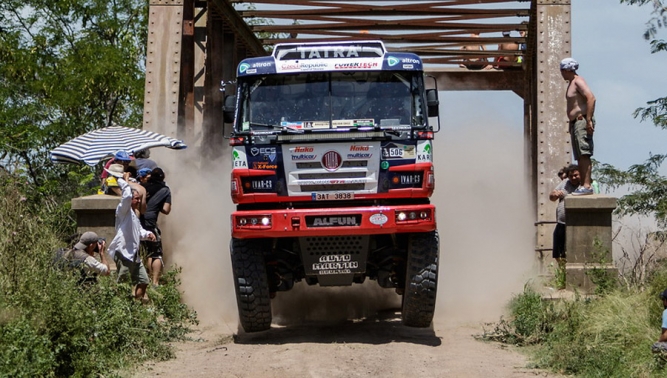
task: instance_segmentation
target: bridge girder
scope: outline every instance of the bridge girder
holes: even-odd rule
[[[221,122],[222,82],[227,89],[233,80],[237,64],[246,57],[264,55],[277,43],[314,41],[382,39],[390,50],[415,52],[423,58],[427,73],[436,77],[439,90],[511,90],[523,99],[526,161],[531,178],[536,214],[536,250],[540,256],[550,250],[555,207],[547,201],[549,191],[557,184],[555,172],[571,160],[565,113],[564,86],[557,67],[560,59],[570,55],[570,0],[438,0],[416,3],[401,1],[366,1],[359,3],[325,0],[259,0],[250,2],[241,0],[150,0],[149,33],[147,50],[144,128],[187,140],[190,145],[200,146],[209,159],[213,159],[227,147],[222,138],[227,132]],[[468,59],[484,59],[493,62],[499,69],[491,71],[473,71],[458,67]],[[490,49],[475,51],[461,50],[462,46],[477,44],[492,46],[509,43],[525,44],[525,50]],[[497,56],[523,57],[520,63],[516,61],[495,63]],[[502,36],[501,31],[527,32],[527,36]]]

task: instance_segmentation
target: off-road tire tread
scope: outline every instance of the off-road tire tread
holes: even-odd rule
[[[270,329],[272,319],[269,286],[261,242],[256,240],[237,239],[233,238],[230,245],[231,258],[240,323],[246,333],[265,331]]]
[[[416,233],[411,235],[408,244],[408,252],[405,290],[403,296],[402,319],[404,325],[412,327],[429,327],[434,316],[437,292],[439,241],[437,230],[426,233]]]

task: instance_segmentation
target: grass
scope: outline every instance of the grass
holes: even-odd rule
[[[87,287],[78,286],[79,273],[55,268],[52,262],[53,251],[63,245],[49,225],[55,223],[46,209],[30,205],[11,182],[0,180],[0,346],[0,376],[25,377],[62,377],[117,376],[135,364],[148,359],[162,360],[174,357],[168,342],[183,337],[191,324],[196,324],[196,314],[180,302],[178,270],[172,270],[165,273],[162,285],[148,294],[154,299],[150,305],[143,305],[130,298],[131,289],[128,284],[116,284],[114,277],[100,277],[97,284]]]
[[[667,375],[663,361],[651,353],[651,346],[660,335],[662,304],[657,295],[667,286],[667,266],[662,266],[651,275],[646,291],[614,285],[607,290],[604,295],[591,299],[576,298],[568,301],[544,300],[527,285],[524,292],[514,297],[509,305],[510,316],[493,325],[493,330],[485,333],[483,338],[530,347],[526,349],[532,359],[532,366],[581,377],[663,377]]]

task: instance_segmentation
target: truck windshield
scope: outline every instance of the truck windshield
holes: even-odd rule
[[[286,128],[297,129],[318,129],[372,127],[390,128],[400,126],[422,127],[426,124],[423,99],[424,90],[421,72],[382,72],[350,72],[287,74],[249,77],[240,82],[240,119],[237,125],[237,131],[263,131]]]

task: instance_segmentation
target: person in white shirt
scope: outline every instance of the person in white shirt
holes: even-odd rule
[[[122,198],[116,209],[116,219],[115,224],[116,234],[108,247],[109,256],[117,263],[118,281],[124,280],[129,274],[132,284],[136,286],[134,297],[141,300],[144,296],[149,280],[147,273],[139,254],[140,240],[156,241],[155,234],[142,228],[139,218],[135,212],[141,204],[141,194],[128,184],[129,176],[128,172],[121,174],[107,169],[108,173],[115,176],[122,192]]]

